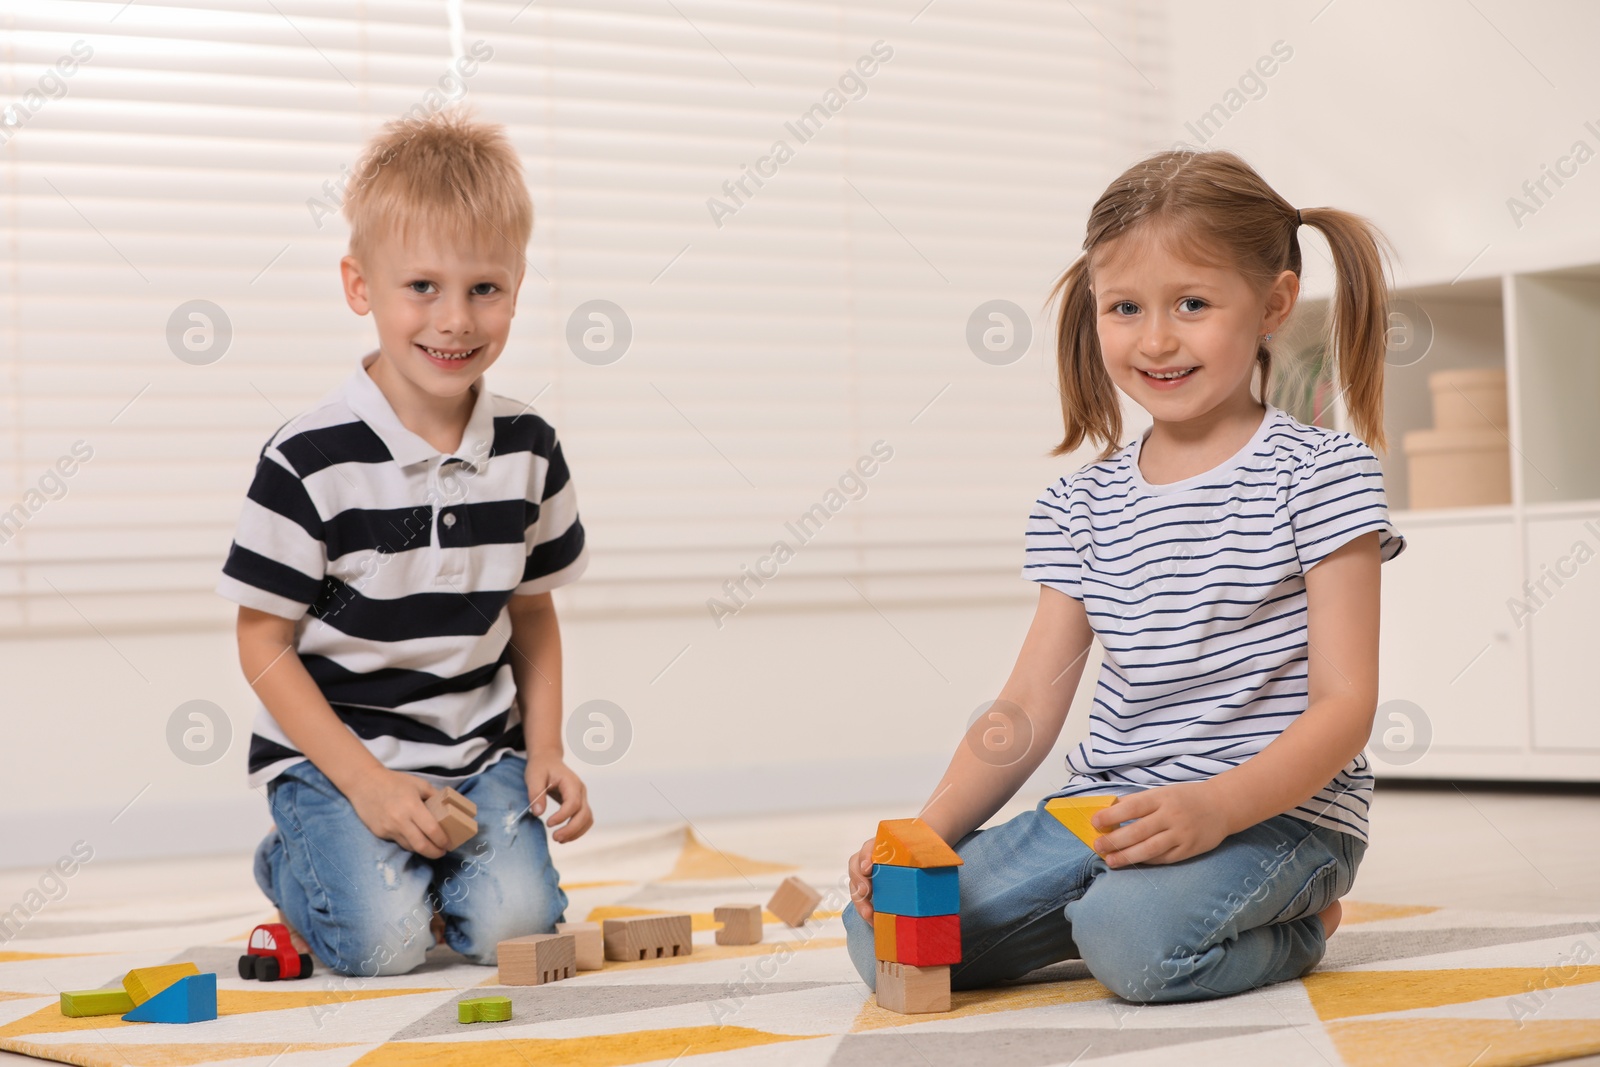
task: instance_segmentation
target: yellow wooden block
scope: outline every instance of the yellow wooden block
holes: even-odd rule
[[[1092,848],[1094,842],[1103,832],[1094,827],[1090,821],[1093,815],[1114,803],[1120,797],[1112,795],[1089,795],[1056,798],[1046,802],[1046,810],[1081,840]]]
[[[875,957],[879,960],[899,963],[896,929],[897,931],[896,916],[882,912],[874,912]]]
[[[931,868],[963,865],[963,861],[955,851],[924,822],[918,818],[880,821],[872,855],[873,863],[902,867]]]
[[[123,978],[124,988],[136,1006],[142,1005],[157,994],[186,976],[201,974],[198,968],[193,962],[132,969]]]

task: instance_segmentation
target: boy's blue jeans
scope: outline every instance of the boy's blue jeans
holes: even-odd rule
[[[552,931],[567,903],[550,859],[543,823],[530,812],[523,757],[507,756],[456,788],[478,806],[479,834],[438,860],[430,860],[371,834],[344,795],[308,760],[292,766],[268,785],[268,798],[276,828],[258,846],[254,869],[257,884],[307,942],[316,958],[337,973],[364,976],[405,974],[420,964],[433,941],[429,926],[436,907],[444,916],[446,941],[453,949],[479,964],[494,965],[499,940]]]
[[[1112,869],[1041,805],[995,828],[973,832],[959,843],[962,962],[950,969],[953,989],[985,987],[1066,959],[1082,958],[1094,977],[1119,997],[1139,1003],[1211,999],[1302,976],[1322,959],[1326,935],[1317,913],[1349,890],[1366,846],[1358,838],[1287,816],[1278,816],[1227,838],[1212,851],[1177,863]],[[852,962],[869,986],[875,986],[874,932],[851,905],[843,912]]]

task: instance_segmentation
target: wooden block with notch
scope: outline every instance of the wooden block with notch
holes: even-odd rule
[[[878,960],[876,972],[876,999],[880,1008],[902,1014],[914,1014],[947,1012],[951,1010],[950,966],[919,967],[890,961]]]
[[[720,945],[748,945],[761,943],[763,936],[763,909],[758,905],[728,905],[715,907],[713,914],[715,921],[723,925],[715,934],[716,943]]]
[[[575,937],[570,934],[539,934],[500,941],[497,947],[499,985],[542,985],[572,977],[577,969]]]
[[[132,969],[123,977],[124,988],[136,1007],[141,1005],[181,979],[202,973],[193,962]]]
[[[809,919],[822,899],[822,893],[795,876],[790,876],[781,883],[767,905],[767,909],[792,928],[802,927]]]
[[[442,826],[449,838],[449,850],[454,850],[477,834],[478,826],[475,818],[477,811],[476,804],[449,787],[437,792],[424,803],[427,809]]]
[[[633,961],[691,955],[692,951],[692,919],[688,913],[667,914],[605,919],[603,925],[604,958],[614,961]]]
[[[1089,822],[1093,815],[1115,803],[1120,798],[1115,795],[1088,795],[1055,798],[1045,803],[1046,810],[1088,846],[1093,847],[1093,842],[1103,833]]]
[[[602,970],[604,959],[604,951],[601,925],[595,922],[565,922],[556,924],[556,933],[569,934],[574,937],[576,946],[576,966],[578,971]]]

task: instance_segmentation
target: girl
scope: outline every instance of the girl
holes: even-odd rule
[[[1100,459],[1045,490],[1028,521],[1024,575],[1041,584],[1036,615],[1000,699],[970,732],[920,816],[962,855],[960,906],[963,960],[950,971],[953,988],[985,986],[1072,957],[1112,991],[1133,1002],[1196,1000],[1231,994],[1303,975],[1320,960],[1365,849],[1372,778],[1363,754],[1376,709],[1380,565],[1405,547],[1388,518],[1380,468],[1364,439],[1382,450],[1382,379],[1387,301],[1378,234],[1361,218],[1329,207],[1297,211],[1234,154],[1183,150],[1153,155],[1118,177],[1093,206],[1082,256],[1061,277],[1058,361],[1065,434],[1057,455],[1091,440],[1103,446]],[[1290,315],[1299,293],[1301,224],[1321,231],[1335,260],[1332,353],[1357,437],[1303,424],[1264,400],[1273,363],[1267,343]],[[1059,734],[1094,636],[1105,649],[1087,739],[1068,756],[1071,779],[1055,796],[1114,794],[1120,798],[1092,821],[1101,834],[1092,850],[1040,806],[994,829],[978,830],[1035,770]],[[869,986],[875,984],[870,839],[848,865],[855,905],[844,913],[852,959]],[[1153,428],[1122,448],[1118,388],[1152,415]],[[1017,742],[1011,752],[984,748],[1000,720]]]

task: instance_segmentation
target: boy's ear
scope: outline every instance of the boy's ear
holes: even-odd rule
[[[351,254],[341,258],[340,265],[344,292],[347,303],[353,311],[359,315],[366,315],[370,310],[370,304],[367,280],[358,261]]]

